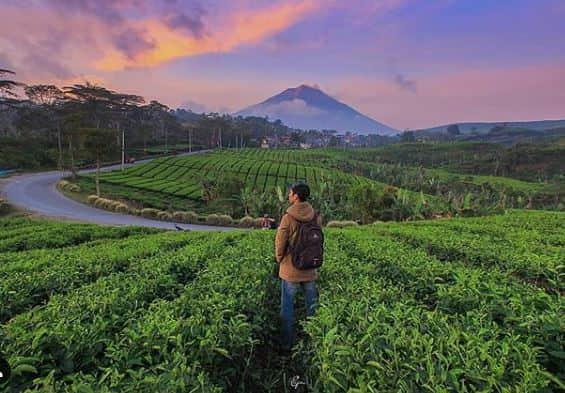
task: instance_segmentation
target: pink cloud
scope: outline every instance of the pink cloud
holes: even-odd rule
[[[244,45],[255,44],[282,31],[313,12],[321,6],[321,0],[277,1],[261,8],[240,7],[210,16],[211,20],[205,26],[206,11],[194,8],[189,15],[182,10],[166,10],[156,14],[149,13],[147,2],[142,0],[124,0],[110,4],[106,12],[101,12],[94,1],[86,0],[73,7],[63,7],[61,0],[53,0],[41,6],[1,5],[2,21],[0,25],[0,53],[10,55],[10,63],[25,71],[27,61],[32,53],[35,59],[49,59],[51,66],[41,70],[40,64],[33,64],[29,73],[36,77],[55,77],[63,79],[81,72],[112,71],[142,67],[154,67],[174,59],[208,53],[226,53]],[[45,49],[45,42],[51,37],[57,37],[58,47],[54,50]],[[126,17],[126,10],[130,12],[138,6],[141,17]],[[22,34],[22,25],[26,30]]]
[[[225,17],[225,23],[221,24],[221,28],[206,35],[193,35],[177,29],[159,20],[145,20],[135,23],[139,25],[138,30],[144,29],[145,33],[145,41],[153,43],[152,47],[142,50],[134,56],[129,56],[118,48],[109,51],[97,65],[100,70],[118,70],[126,68],[154,66],[181,57],[198,55],[207,53],[228,52],[242,45],[254,44],[285,29],[313,11],[318,7],[318,3],[312,0],[306,0],[301,2],[283,3],[275,4],[267,8],[256,10],[248,10],[237,12]]]
[[[335,94],[341,99],[377,119],[400,129],[409,128],[414,129],[428,127],[441,124],[468,121],[496,121],[554,119],[565,118],[565,64],[542,65],[504,70],[467,70],[441,75],[418,78],[418,88],[416,94],[398,88],[394,81],[353,77],[339,82]]]

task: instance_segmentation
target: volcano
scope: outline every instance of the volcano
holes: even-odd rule
[[[320,130],[335,130],[339,132],[353,132],[361,134],[396,135],[398,131],[361,113],[349,106],[328,95],[318,88],[306,85],[302,85],[295,88],[290,88],[258,104],[250,106],[235,113],[234,115],[245,117],[249,116],[268,117],[272,120],[279,119],[288,126],[305,130],[313,129]]]

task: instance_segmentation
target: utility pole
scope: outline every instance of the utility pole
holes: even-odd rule
[[[121,170],[123,171],[125,167],[125,132],[123,128],[122,130],[122,137],[121,156]]]
[[[187,124],[186,127],[187,131],[188,143],[188,151],[189,153],[192,152],[192,131],[194,126],[190,124]]]

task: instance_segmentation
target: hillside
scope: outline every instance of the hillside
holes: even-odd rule
[[[420,133],[428,134],[433,133],[447,133],[447,128],[453,124],[457,124],[462,134],[469,134],[473,133],[480,134],[485,134],[491,131],[494,127],[499,126],[518,129],[537,131],[543,131],[563,127],[565,127],[565,120],[542,120],[540,121],[510,122],[501,121],[503,122],[461,122],[448,124],[424,129],[414,130]]]
[[[233,218],[239,218],[250,213],[255,217],[261,217],[267,213],[276,218],[280,218],[288,186],[299,181],[307,182],[311,187],[315,205],[325,220],[344,219],[360,219],[361,212],[357,208],[357,203],[350,203],[357,193],[353,190],[370,188],[375,191],[375,204],[383,202],[382,211],[372,213],[373,218],[391,219],[394,199],[398,197],[398,214],[407,219],[400,211],[411,212],[414,207],[426,204],[430,209],[426,214],[443,211],[441,201],[436,197],[406,190],[391,188],[387,191],[387,185],[379,182],[333,166],[332,152],[327,153],[326,161],[320,161],[317,156],[319,151],[244,149],[240,150],[226,150],[194,156],[161,158],[126,170],[103,173],[101,177],[103,195],[113,199],[125,199],[134,211],[144,208],[156,208],[170,212],[190,210],[205,215],[216,213],[229,215]],[[94,174],[79,178],[77,183],[83,191],[94,193]],[[391,200],[385,203],[385,193],[390,193]],[[401,204],[407,209],[400,209]]]

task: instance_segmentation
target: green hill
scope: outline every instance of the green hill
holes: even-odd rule
[[[148,207],[166,210],[193,210],[202,214],[225,213],[239,217],[244,216],[244,205],[253,200],[257,215],[269,214],[280,215],[272,205],[285,204],[287,186],[300,181],[307,182],[311,187],[316,206],[328,220],[349,218],[347,199],[356,187],[373,187],[382,195],[387,189],[387,184],[379,182],[335,166],[336,159],[333,151],[272,150],[246,149],[242,150],[223,150],[210,153],[179,157],[165,157],[121,171],[108,172],[101,175],[102,193],[114,199],[124,199],[142,207]],[[389,191],[403,199],[403,203],[414,206],[424,200],[437,211],[443,210],[439,198],[414,191],[393,189]],[[90,174],[79,179],[78,183],[86,192],[94,192],[94,174]],[[334,210],[328,207],[330,203],[336,206]]]

